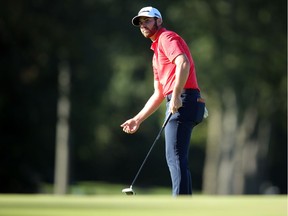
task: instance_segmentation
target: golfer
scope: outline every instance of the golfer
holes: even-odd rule
[[[173,114],[165,128],[165,144],[166,158],[170,173],[172,182],[172,193],[174,196],[181,195],[187,195],[192,194],[192,188],[191,177],[188,165],[188,156],[190,139],[193,127],[202,121],[205,105],[203,100],[200,96],[200,90],[197,82],[196,73],[192,57],[188,47],[184,40],[176,33],[166,29],[162,26],[163,22],[160,12],[155,8],[149,6],[141,9],[138,14],[132,20],[132,24],[139,28],[144,37],[151,39],[152,43],[151,48],[154,52],[152,63],[154,75],[154,92],[140,112],[132,118],[123,123],[121,126],[124,132],[131,134],[135,133],[142,122],[158,109],[162,102],[166,99],[166,118],[170,112]]]

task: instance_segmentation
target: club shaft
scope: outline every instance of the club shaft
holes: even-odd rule
[[[142,169],[154,146],[160,137],[162,132],[170,119],[172,115],[172,113],[170,113],[164,122],[158,134],[150,148],[148,152],[139,169],[132,182],[131,187],[133,186],[135,182],[138,177],[138,176]]]

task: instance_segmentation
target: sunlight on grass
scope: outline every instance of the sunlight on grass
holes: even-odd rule
[[[36,195],[0,195],[0,216],[77,216],[96,215],[107,216],[115,215],[120,216],[136,216],[149,215],[165,216],[186,215],[209,216],[207,215],[220,216],[245,216],[249,215],[258,216],[285,216],[287,212],[287,196],[212,196],[196,195],[192,197],[183,197],[173,198],[170,196],[128,196],[124,195],[114,196],[72,196]]]
[[[122,193],[121,194],[122,189],[131,186],[129,185],[115,184],[111,184],[104,182],[79,182],[79,183],[72,185],[70,185],[69,190],[69,194],[76,195],[121,195]],[[163,187],[141,187],[135,186],[134,188],[137,193],[138,194],[142,194],[142,195],[146,194],[153,195],[171,195],[171,188]],[[41,192],[45,194],[52,194],[53,192],[53,186],[51,185],[46,184],[42,186]]]

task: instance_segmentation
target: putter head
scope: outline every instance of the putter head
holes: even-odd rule
[[[136,194],[133,190],[131,185],[130,188],[126,188],[122,190],[122,193],[125,193],[127,195],[135,195]]]

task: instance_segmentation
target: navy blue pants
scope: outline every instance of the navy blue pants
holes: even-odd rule
[[[194,126],[195,126],[202,121],[204,112],[205,104],[197,102],[197,99],[200,98],[200,94],[198,90],[190,89],[181,94],[182,102],[183,106],[171,117],[165,128],[165,143],[166,159],[169,169],[171,177],[172,185],[172,196],[183,195],[192,195],[192,185],[191,176],[188,164],[189,148],[192,131]],[[171,95],[167,95],[166,114],[166,118],[169,114],[169,106]]]

